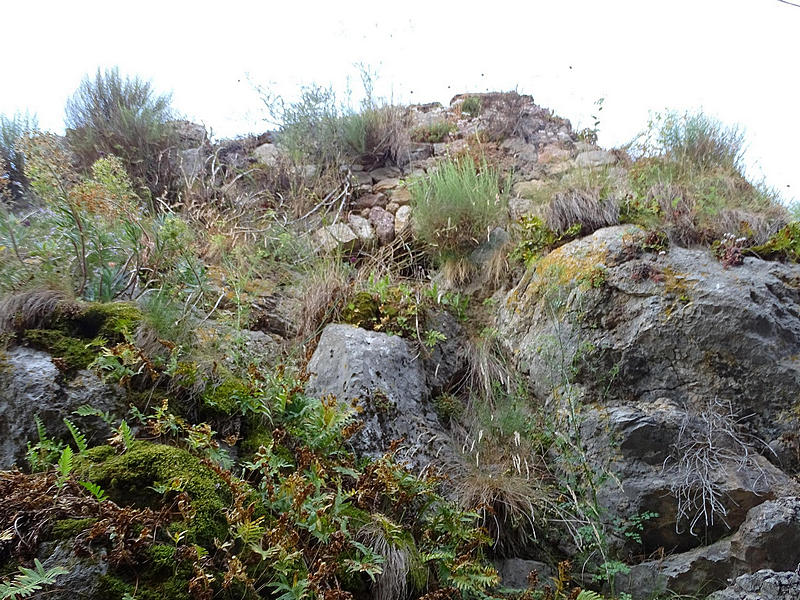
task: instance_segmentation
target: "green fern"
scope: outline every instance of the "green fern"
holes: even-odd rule
[[[98,501],[98,502],[102,502],[108,499],[106,492],[97,484],[92,482],[88,482],[80,481],[80,485],[87,489]]]
[[[64,482],[68,479],[74,466],[73,461],[74,454],[72,448],[69,446],[65,446],[58,461],[58,470],[59,474],[58,483],[59,487],[63,486]]]
[[[576,600],[605,600],[603,596],[596,592],[588,590],[582,590],[577,597]]]
[[[69,573],[69,570],[61,566],[57,566],[46,570],[38,559],[34,559],[34,569],[20,567],[20,572],[12,579],[0,583],[0,600],[15,600],[29,597],[34,593],[41,590],[46,585],[52,585],[58,576]]]
[[[124,419],[120,424],[118,430],[123,442],[126,451],[130,449],[134,443],[135,439],[131,429],[127,423]]]
[[[89,447],[85,436],[66,416],[63,421],[75,441],[79,456],[83,456]]]

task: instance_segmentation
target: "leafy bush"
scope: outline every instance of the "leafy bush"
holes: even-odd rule
[[[25,176],[25,158],[20,143],[23,137],[37,130],[36,119],[28,114],[17,113],[11,117],[0,115],[0,203],[4,200],[12,202],[19,201],[24,195],[27,190],[27,180]]]
[[[363,76],[365,95],[359,110],[339,101],[332,88],[315,85],[302,88],[299,99],[293,102],[287,102],[282,98],[272,96],[261,90],[263,100],[271,116],[280,126],[277,143],[283,147],[296,164],[316,163],[328,166],[333,166],[358,159],[376,165],[389,160],[401,165],[404,160],[408,137],[407,115],[405,109],[373,98],[371,78]]]
[[[485,162],[478,165],[471,159],[450,159],[443,162],[427,177],[411,182],[410,187],[414,209],[414,231],[417,237],[431,248],[440,262],[464,258],[487,237],[492,225],[498,223],[504,213],[506,200],[501,184],[499,173]]]
[[[411,133],[411,137],[412,141],[424,143],[439,143],[444,141],[451,134],[458,130],[456,125],[446,121],[438,121],[425,126],[416,127]]]
[[[169,123],[174,117],[170,94],[159,95],[152,88],[150,83],[137,77],[122,77],[116,67],[104,71],[98,70],[94,78],[85,77],[66,106],[67,139],[72,150],[78,157],[83,168],[88,171],[99,158],[112,154],[119,156],[136,185],[148,189],[154,198],[169,193],[175,178],[174,166],[168,153],[173,141],[172,129]]]
[[[462,112],[466,113],[473,117],[477,116],[480,114],[482,107],[482,101],[480,97],[476,96],[470,96],[465,98],[461,105]]]

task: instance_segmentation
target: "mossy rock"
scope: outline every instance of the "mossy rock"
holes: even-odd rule
[[[199,459],[185,450],[170,446],[145,442],[136,442],[125,454],[116,454],[113,448],[101,446],[90,449],[78,466],[78,477],[99,484],[117,504],[145,507],[156,507],[164,501],[162,495],[153,489],[162,486],[172,489],[177,488],[187,493],[196,512],[194,519],[182,527],[187,530],[190,541],[209,547],[215,538],[226,539],[227,527],[224,511],[230,504],[231,498],[228,486],[213,470],[201,463]]]
[[[202,399],[204,409],[211,409],[211,412],[218,413],[225,415],[232,415],[241,411],[241,405],[253,396],[253,391],[250,385],[242,379],[232,376],[227,376],[215,385],[209,386],[203,394]]]
[[[380,301],[368,292],[359,292],[349,301],[342,312],[342,322],[366,329],[371,330],[380,322],[381,318]]]
[[[32,347],[46,352],[63,361],[63,368],[68,372],[87,368],[96,358],[102,345],[114,344],[124,341],[126,335],[133,333],[141,320],[142,316],[138,308],[132,303],[121,303],[90,304],[78,313],[62,315],[55,319],[45,327],[38,329],[28,329],[22,333],[21,340]]]
[[[90,347],[91,342],[84,339],[70,336],[59,330],[51,329],[29,329],[24,332],[22,337],[25,343],[36,349],[44,351],[63,361],[64,370],[71,371],[85,369],[94,361],[97,355],[96,349]]]
[[[86,518],[80,519],[72,518],[56,520],[51,531],[51,538],[61,540],[73,538],[90,527],[96,522],[96,518]]]

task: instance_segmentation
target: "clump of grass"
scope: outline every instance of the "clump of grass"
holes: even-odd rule
[[[415,142],[426,143],[440,143],[447,139],[449,135],[457,131],[455,124],[445,121],[439,121],[426,125],[417,127],[411,131],[411,140]]]
[[[302,305],[300,311],[301,318],[298,333],[302,341],[311,341],[318,335],[326,324],[335,321],[339,318],[352,289],[352,268],[337,257],[323,258],[310,265],[303,279]]]
[[[746,238],[752,243],[761,243],[788,222],[788,211],[781,205],[775,192],[760,184],[751,183],[743,173],[744,135],[737,127],[728,127],[703,113],[681,114],[671,112],[651,119],[648,131],[640,136],[629,148],[637,158],[630,171],[632,192],[622,207],[622,220],[650,227],[657,222],[664,226],[672,241],[682,245],[709,244],[727,234]]]
[[[461,105],[461,111],[468,114],[473,117],[477,116],[480,114],[482,107],[482,102],[480,97],[476,96],[470,96],[465,98]]]
[[[65,291],[45,289],[37,289],[8,295],[0,304],[0,333],[40,328],[62,315],[78,314],[80,307]]]
[[[122,77],[116,67],[104,71],[98,70],[93,78],[85,77],[66,105],[67,141],[84,169],[88,170],[99,159],[110,154],[118,155],[123,161],[126,169],[137,184],[146,187],[155,199],[168,191],[177,181],[177,167],[170,159],[168,151],[173,142],[173,133],[169,123],[174,117],[170,94],[157,94],[149,82],[136,77]]]
[[[410,184],[414,214],[414,232],[418,239],[429,246],[439,263],[462,260],[485,239],[493,226],[499,222],[505,211],[506,197],[502,187],[499,173],[484,161],[479,164],[468,158],[458,159],[449,159],[441,163],[433,173]]]

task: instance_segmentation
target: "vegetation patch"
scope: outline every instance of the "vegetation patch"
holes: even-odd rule
[[[215,538],[224,539],[227,531],[224,512],[231,500],[228,488],[215,472],[185,450],[170,446],[137,441],[126,453],[118,455],[108,445],[90,449],[80,467],[81,476],[103,487],[115,502],[150,507],[157,506],[164,494],[175,494],[185,492],[188,496],[195,514],[194,518],[184,526],[190,539],[201,545],[209,547]]]
[[[426,143],[440,143],[446,140],[449,136],[457,131],[457,126],[447,121],[439,121],[426,125],[417,127],[411,131],[411,140],[415,142]]]

